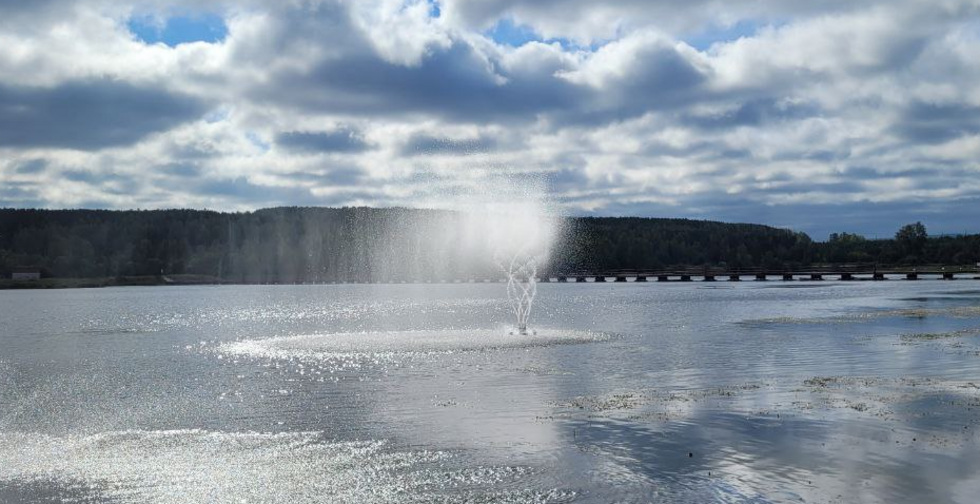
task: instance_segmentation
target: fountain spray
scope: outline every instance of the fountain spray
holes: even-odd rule
[[[528,325],[537,288],[538,268],[547,263],[561,223],[560,219],[553,213],[547,197],[545,182],[541,177],[509,175],[476,170],[468,174],[475,178],[456,194],[441,194],[438,206],[459,212],[455,227],[443,229],[437,242],[448,244],[450,254],[466,259],[459,261],[477,269],[496,266],[505,276],[507,300],[516,322],[516,334],[524,335],[533,334]]]
[[[537,278],[537,256],[533,254],[516,253],[507,261],[497,261],[507,277],[507,296],[516,317],[518,335],[528,335],[527,327],[534,298],[536,294]]]

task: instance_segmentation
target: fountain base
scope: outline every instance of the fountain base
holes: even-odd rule
[[[220,353],[231,355],[259,357],[287,360],[320,361],[347,363],[363,361],[375,362],[380,358],[438,353],[536,347],[571,344],[595,343],[608,340],[611,336],[600,332],[544,328],[537,330],[526,329],[524,334],[535,338],[514,338],[519,334],[516,328],[510,331],[478,329],[466,330],[372,331],[357,333],[333,333],[289,336],[231,342],[224,343],[217,348]]]
[[[530,330],[525,326],[519,326],[515,331],[511,331],[508,333],[512,336],[533,336],[537,334],[538,331]]]

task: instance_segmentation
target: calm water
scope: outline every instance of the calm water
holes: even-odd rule
[[[532,323],[539,335],[526,338],[508,335],[509,313],[503,285],[166,287],[0,293],[0,502],[635,502],[976,502],[980,483],[980,281],[878,282],[540,285]]]

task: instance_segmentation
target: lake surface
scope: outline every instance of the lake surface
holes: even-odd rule
[[[539,334],[526,337],[508,335],[509,312],[503,284],[166,287],[0,292],[0,502],[290,502],[514,502],[865,502],[976,502],[980,484],[980,281],[671,283],[667,284],[540,284],[531,325]]]

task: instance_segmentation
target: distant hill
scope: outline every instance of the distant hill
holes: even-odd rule
[[[265,283],[446,280],[472,278],[495,278],[500,273],[490,261],[476,259],[459,245],[461,238],[445,231],[458,228],[460,214],[445,211],[392,208],[301,208],[289,207],[237,213],[190,210],[125,211],[0,209],[0,274],[7,279],[11,271],[25,267],[39,267],[45,276],[68,278],[175,275],[197,275],[238,283]],[[766,267],[776,269],[831,262],[851,262],[972,264],[980,260],[980,235],[929,239],[912,245],[894,240],[868,240],[844,233],[825,243],[816,243],[803,233],[760,225],[688,220],[687,219],[629,218],[568,218],[545,272],[644,269],[707,265],[746,268]]]

